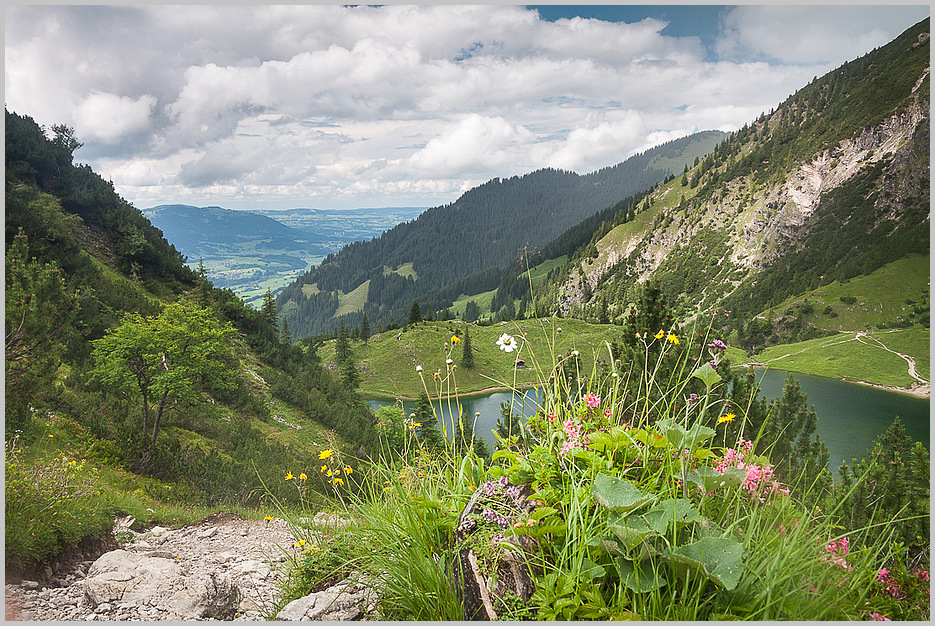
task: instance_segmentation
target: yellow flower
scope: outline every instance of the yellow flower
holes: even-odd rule
[[[635,338],[638,339],[642,338],[641,337],[640,333],[638,332],[635,333]]]
[[[412,426],[415,428],[418,428],[422,426],[421,422],[412,422]]]
[[[435,372],[434,374],[434,378],[436,381],[440,380],[440,374],[439,372]]]
[[[665,334],[664,330],[660,329],[660,331],[653,336],[657,339],[662,339],[665,335]]]
[[[327,471],[327,465],[322,465],[320,471],[323,473]]]
[[[386,486],[388,487],[384,487],[383,491],[385,492],[389,491],[393,491],[395,489],[391,486]]]
[[[329,458],[333,454],[333,450],[330,449],[322,451],[319,455],[319,459],[321,460]]]
[[[326,475],[329,477],[331,477],[333,474],[334,473],[330,470],[328,470]]]
[[[304,472],[299,475],[299,479],[303,481],[305,481],[307,480],[307,476]]]
[[[293,543],[294,547],[301,547],[305,545],[306,544],[306,540],[302,539],[297,542]]]
[[[671,343],[677,345],[679,344],[679,340],[677,336],[673,333],[669,333],[667,337],[667,340]]]
[[[342,479],[339,477],[335,477],[333,482],[337,485],[343,485],[344,483],[343,479]]]
[[[290,472],[288,472],[285,478],[286,481],[291,480],[294,478],[290,470]]]
[[[272,516],[267,515],[264,519],[268,522],[268,521],[272,521],[274,518]]]
[[[346,475],[350,475],[353,471],[353,470],[350,466],[346,466],[345,469],[345,473]]]
[[[451,338],[451,343],[454,345],[460,343],[461,341],[457,336],[453,335]]]
[[[718,424],[732,422],[737,416],[733,413],[729,412],[722,416],[718,420]]]

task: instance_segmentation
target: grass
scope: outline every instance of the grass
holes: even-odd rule
[[[338,307],[334,314],[335,317],[362,310],[365,303],[366,303],[369,291],[370,281],[369,279],[348,293],[338,292]]]
[[[573,319],[543,321],[532,319],[488,326],[469,325],[461,320],[442,322],[424,322],[403,331],[401,339],[397,341],[398,330],[375,335],[366,344],[358,341],[350,343],[361,374],[360,391],[366,396],[384,398],[415,398],[423,389],[422,380],[416,371],[416,365],[422,365],[428,381],[430,395],[437,396],[442,390],[433,388],[433,373],[438,371],[444,374],[449,354],[456,365],[460,364],[463,351],[461,345],[451,348],[451,336],[455,334],[463,337],[466,329],[470,333],[475,365],[474,369],[458,368],[449,390],[454,391],[455,383],[459,393],[474,393],[497,388],[532,385],[547,377],[553,357],[579,351],[581,372],[590,372],[596,357],[608,361],[609,355],[603,342],[620,338],[624,330],[622,326],[591,324]],[[498,349],[496,342],[502,333],[517,335],[526,334],[528,339],[547,350],[546,354],[532,353],[530,346],[508,355]],[[335,340],[326,343],[319,351],[322,362],[335,369]],[[514,360],[518,357],[526,361],[526,369],[514,369]]]
[[[860,342],[856,332],[840,333],[836,335],[797,343],[775,346],[765,349],[755,357],[756,361],[774,368],[794,371],[852,381],[860,381],[880,385],[907,388],[918,382],[908,375],[907,362],[879,345],[914,357],[920,374],[928,381],[929,375],[929,329],[914,327],[909,329],[891,330],[880,330],[869,333]]]
[[[835,281],[823,287],[786,300],[772,309],[775,313],[780,314],[790,308],[808,301],[814,305],[814,313],[802,317],[805,321],[821,329],[841,331],[872,330],[879,324],[895,322],[899,318],[909,319],[918,304],[928,307],[930,255],[912,254],[888,264],[868,275],[854,278],[844,283]],[[832,316],[823,312],[829,305],[837,316]],[[842,297],[846,299],[855,298],[853,303],[842,301]]]

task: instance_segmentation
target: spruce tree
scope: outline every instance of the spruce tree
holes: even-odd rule
[[[418,323],[422,321],[422,317],[421,312],[419,305],[417,301],[413,301],[410,309],[408,318],[407,325],[413,325]]]
[[[472,369],[474,366],[474,357],[468,328],[466,326],[464,337],[462,341],[463,350],[462,355],[461,364],[463,368]]]
[[[369,320],[365,311],[362,315],[361,321],[359,326],[360,330],[360,338],[364,343],[368,342],[371,335],[371,330]]]
[[[289,329],[288,324],[286,319],[283,319],[282,326],[280,330],[279,339],[280,343],[287,345],[292,345],[293,341],[293,338]]]
[[[350,354],[349,335],[347,327],[342,319],[338,329],[336,347],[336,361],[339,367],[349,358]]]
[[[276,304],[270,288],[269,287],[264,295],[261,309],[262,317],[272,326],[274,330],[278,331],[278,314]]]

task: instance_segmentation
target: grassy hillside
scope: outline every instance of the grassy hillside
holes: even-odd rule
[[[571,319],[538,320],[532,319],[480,327],[457,320],[442,322],[424,322],[402,331],[396,330],[375,335],[366,343],[355,341],[350,343],[361,374],[361,393],[369,396],[387,398],[403,397],[414,398],[423,390],[422,380],[416,370],[416,365],[421,365],[429,393],[434,396],[454,392],[456,384],[459,393],[469,393],[497,387],[534,384],[547,379],[558,355],[567,356],[573,350],[579,350],[582,375],[590,374],[596,358],[610,359],[603,341],[613,341],[622,335],[624,327],[593,324]],[[469,370],[460,366],[463,352],[462,345],[451,346],[452,334],[463,338],[467,329],[474,352],[475,367]],[[519,337],[525,334],[528,343],[517,352],[505,353],[495,344],[503,332]],[[433,376],[437,370],[443,379],[446,374],[446,360],[449,356],[459,367],[444,388],[437,388]],[[335,341],[331,340],[318,350],[324,365],[335,371]],[[515,358],[522,358],[527,366],[523,369],[513,369]]]

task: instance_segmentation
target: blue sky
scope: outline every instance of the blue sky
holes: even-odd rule
[[[389,5],[381,6],[6,6],[5,11],[5,100],[8,110],[33,117],[40,125],[69,124],[84,144],[75,156],[113,182],[119,193],[139,208],[174,202],[235,208],[433,206],[455,201],[463,192],[494,177],[509,177],[549,166],[584,173],[614,164],[656,145],[704,129],[737,130],[814,78],[889,41],[929,14],[929,5],[709,5]]]

